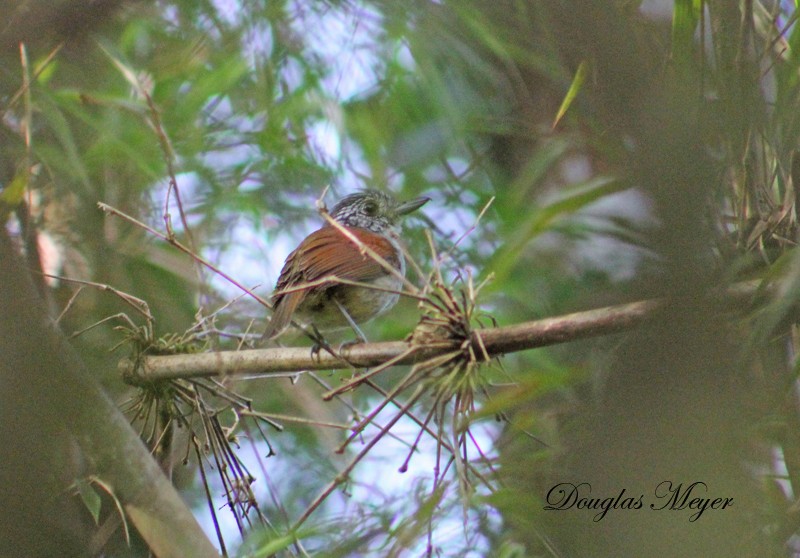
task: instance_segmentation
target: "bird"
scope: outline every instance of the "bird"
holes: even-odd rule
[[[341,228],[328,222],[305,238],[287,258],[278,279],[272,299],[273,314],[262,339],[273,339],[282,333],[293,320],[312,326],[317,332],[350,326],[361,340],[365,339],[357,324],[366,322],[392,308],[398,300],[406,269],[398,225],[400,218],[415,211],[431,200],[427,197],[419,197],[401,203],[391,195],[375,189],[365,189],[342,198],[330,212],[330,216]],[[344,233],[343,229],[384,260],[383,264],[363,250]],[[332,276],[345,281],[362,283],[371,287],[354,285],[325,279]],[[397,273],[391,273],[384,265],[390,265]]]

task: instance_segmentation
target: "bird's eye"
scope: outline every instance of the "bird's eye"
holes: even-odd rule
[[[375,216],[378,211],[378,205],[376,202],[369,200],[371,201],[366,201],[363,207],[366,215],[371,216]]]

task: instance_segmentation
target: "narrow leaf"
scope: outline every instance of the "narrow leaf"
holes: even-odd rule
[[[692,56],[695,30],[699,21],[702,8],[702,0],[675,0],[673,14],[672,28],[671,32],[672,46],[672,61],[680,65],[684,65],[688,63],[692,60]]]
[[[78,479],[75,484],[81,499],[93,518],[95,525],[99,524],[99,517],[101,506],[101,498],[97,492],[86,479]]]
[[[503,279],[519,262],[520,254],[532,239],[546,231],[555,220],[565,215],[572,214],[606,196],[628,189],[630,185],[626,181],[605,176],[601,176],[587,182],[575,192],[547,206],[536,209],[525,222],[519,224],[516,232],[503,248],[490,262],[489,266],[499,279],[494,285],[501,285]]]
[[[26,191],[29,181],[29,172],[27,167],[19,170],[11,181],[0,193],[0,205],[4,206],[4,211],[17,206],[22,201],[25,190]]]
[[[570,86],[560,106],[551,128],[555,128],[558,124],[571,105],[574,100],[580,91],[585,80],[588,65],[585,60],[580,63]]]

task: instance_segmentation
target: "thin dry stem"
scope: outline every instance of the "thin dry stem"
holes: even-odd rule
[[[118,297],[144,317],[148,322],[152,322],[154,319],[150,311],[149,306],[144,300],[105,284],[71,278],[44,273],[42,275],[46,277],[55,279],[62,281],[90,287],[109,292]],[[78,296],[79,290],[70,300],[56,321],[60,321],[69,308],[74,302],[73,298]]]
[[[30,78],[25,80],[23,84],[14,94],[3,109],[0,112],[0,120],[2,120],[6,113],[11,110],[23,95],[27,95],[29,91],[31,82],[35,81],[39,76],[49,65],[65,44],[62,42],[52,49],[43,62],[39,64],[39,66]]]
[[[241,284],[230,276],[197,254],[174,238],[164,234],[128,215],[102,202],[98,202],[98,208],[110,215],[117,216],[134,225],[163,240],[189,256],[199,263],[220,276],[264,306],[268,308],[273,308],[269,302]]]
[[[376,286],[376,285],[340,278],[335,275],[328,275],[319,279],[298,284],[275,291],[273,296],[278,295],[283,295],[298,291],[302,291],[325,285],[334,284],[339,284],[352,286],[400,295],[418,300],[424,300],[424,297],[414,292],[408,292]]]
[[[366,372],[356,377],[342,385],[323,394],[321,399],[328,401],[336,396],[353,389],[384,370],[393,366],[398,362],[408,357],[416,351],[418,347],[410,347],[409,349]]]
[[[315,420],[274,413],[268,413],[249,410],[244,410],[239,412],[239,415],[247,417],[248,416],[272,420],[277,420],[299,424],[332,428],[342,430],[350,430],[350,425]]]
[[[374,436],[338,475],[330,482],[301,515],[292,527],[291,531],[296,531],[339,485],[346,481],[347,478],[354,468],[389,431],[408,411],[417,401],[421,397],[425,390],[418,388],[408,401],[382,429],[380,433]]]
[[[460,236],[446,252],[448,254],[452,254],[461,242],[470,234],[476,229],[481,220],[492,204],[496,200],[495,196],[492,196],[484,206],[481,210],[471,226]]]

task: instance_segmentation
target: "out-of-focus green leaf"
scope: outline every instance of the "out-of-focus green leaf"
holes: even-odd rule
[[[146,94],[149,94],[139,77],[138,73],[128,64],[124,63],[119,55],[116,55],[111,51],[112,47],[99,40],[98,45],[103,53],[111,60],[114,65],[120,72],[128,83],[140,97],[144,98]]]
[[[579,65],[574,77],[566,94],[558,110],[553,122],[552,127],[555,128],[574,101],[581,89],[585,80],[588,64],[586,61],[582,61]]]
[[[279,535],[265,529],[260,530],[253,533],[240,548],[237,554],[238,558],[267,558],[287,549],[297,542],[316,535],[322,530],[313,528],[303,528],[294,533]]]
[[[47,57],[42,60],[37,62],[35,66],[35,72],[37,81],[43,85],[47,84],[58,68],[58,61]]]
[[[29,183],[30,174],[27,168],[23,168],[18,170],[13,179],[9,182],[7,186],[0,191],[0,223],[4,222],[11,210],[19,204],[22,200]]]
[[[672,44],[671,55],[673,63],[680,68],[687,68],[693,61],[695,31],[701,14],[702,6],[702,0],[675,0],[674,5],[671,35]]]
[[[61,161],[63,165],[56,169],[60,172],[68,172],[83,188],[87,193],[91,188],[91,178],[83,158],[77,141],[70,124],[60,108],[53,103],[45,96],[39,94],[37,102],[37,107],[39,111],[45,118],[50,129],[58,139],[62,157]],[[33,149],[37,149],[36,143]]]
[[[603,176],[591,179],[579,187],[576,192],[544,207],[534,209],[528,218],[517,226],[512,237],[505,244],[504,248],[488,263],[487,270],[495,273],[496,279],[489,288],[493,290],[502,284],[507,275],[519,262],[519,256],[521,252],[533,238],[549,229],[554,220],[565,215],[574,213],[608,195],[622,191],[630,187],[626,181]]]
[[[507,212],[504,217],[517,213],[520,209],[540,186],[547,176],[570,149],[572,143],[564,138],[555,137],[541,143],[539,147],[528,159],[524,167],[519,171],[506,195],[500,197],[497,201],[498,208],[503,212]]]
[[[91,484],[85,479],[79,479],[75,481],[80,497],[92,517],[95,524],[99,524],[99,517],[102,501],[100,496]]]

